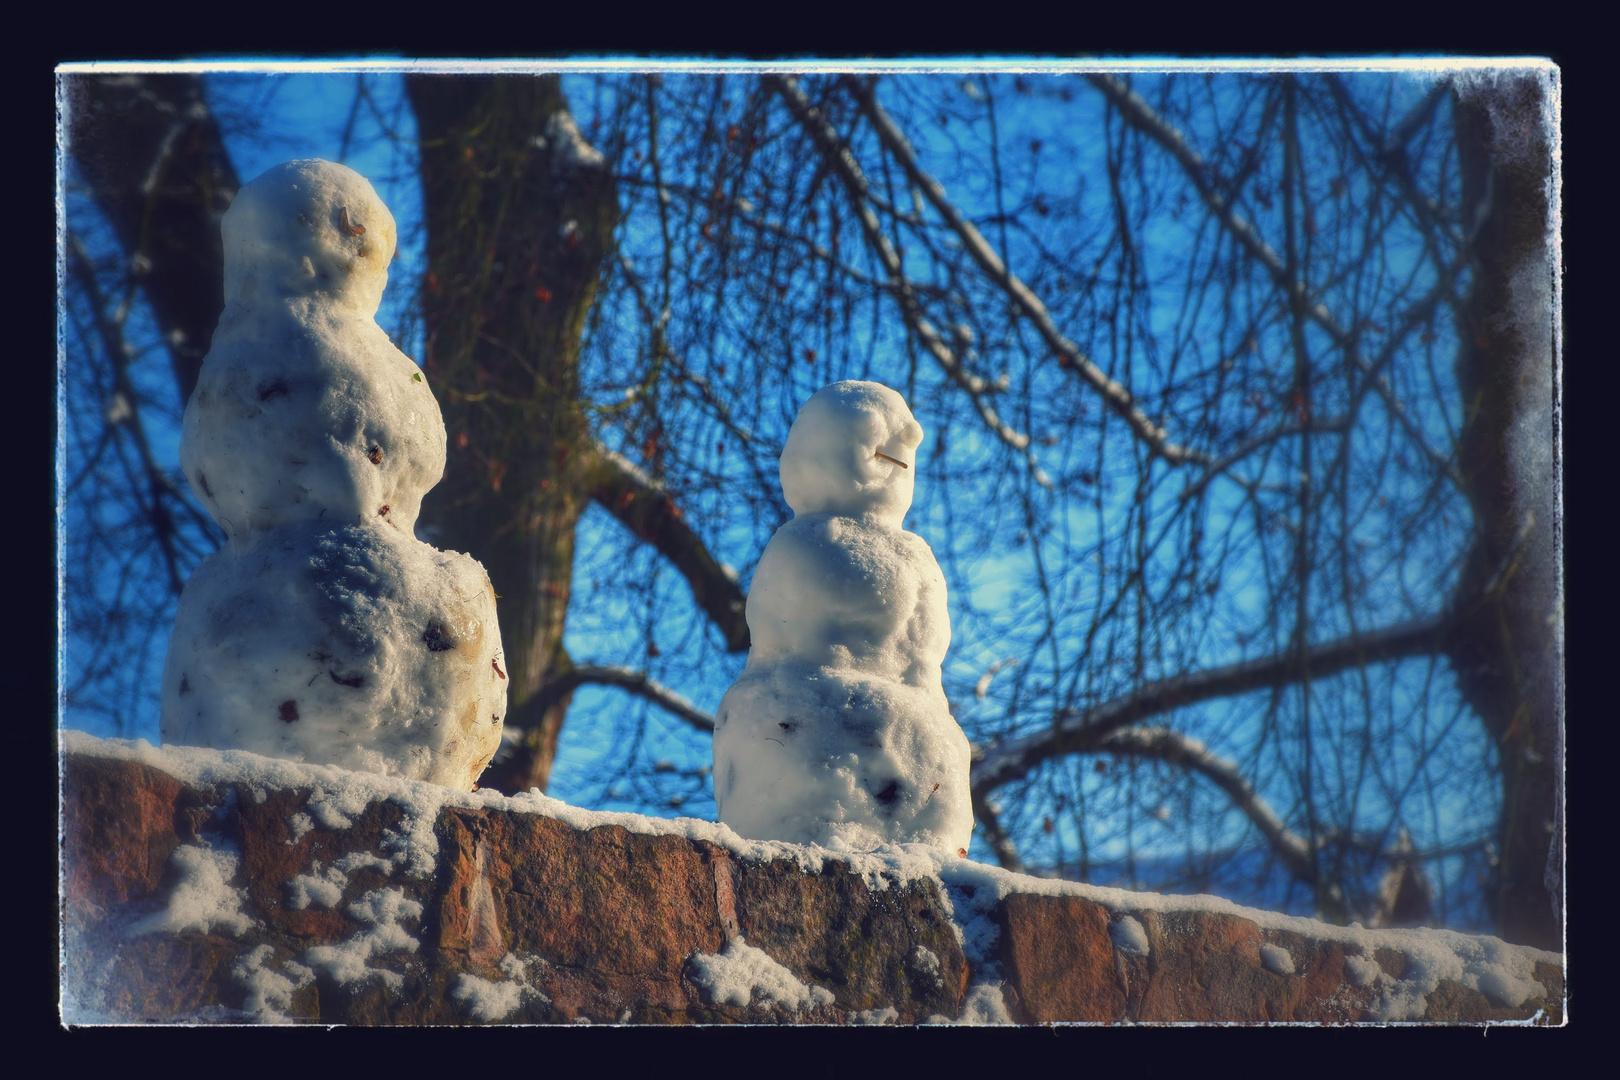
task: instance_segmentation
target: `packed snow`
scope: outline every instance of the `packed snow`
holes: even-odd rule
[[[183,421],[180,462],[193,490],[232,539],[300,521],[318,521],[335,526],[382,520],[410,536],[424,495],[444,473],[447,438],[437,404],[417,364],[396,348],[375,320],[395,246],[395,224],[368,181],[342,165],[306,159],[278,165],[241,189],[223,219],[226,304]]]
[[[1129,955],[1144,957],[1150,954],[1150,943],[1145,929],[1139,920],[1129,915],[1125,915],[1111,922],[1109,928],[1110,937],[1116,949]]]
[[[689,979],[703,991],[710,1004],[728,1004],[746,1008],[756,997],[762,1002],[797,1010],[833,1004],[834,995],[820,986],[807,986],[763,950],[746,944],[741,935],[731,939],[720,954],[694,954],[689,960]]]
[[[969,797],[970,747],[945,698],[940,670],[951,639],[945,579],[926,541],[901,527],[913,495],[915,458],[924,433],[898,393],[875,382],[843,381],[817,391],[798,413],[779,462],[784,496],[796,515],[773,534],[755,571],[745,609],[752,642],[746,669],[718,706],[714,740],[716,799],[720,818],[743,836],[821,845],[836,851],[867,851],[888,843],[923,843],[964,855],[974,826]]]
[[[341,902],[344,890],[348,883],[347,873],[336,867],[329,867],[322,873],[318,861],[313,868],[317,873],[296,875],[288,882],[289,900],[290,907],[295,910],[305,910],[313,903],[323,908],[334,909]]]
[[[403,987],[403,977],[398,973],[368,964],[371,958],[392,952],[417,952],[420,943],[400,923],[401,919],[420,920],[423,910],[421,903],[409,899],[400,888],[383,888],[370,891],[346,909],[350,916],[367,925],[345,942],[337,945],[312,947],[304,953],[303,960],[312,968],[326,972],[335,982],[342,984],[376,978],[392,989]]]
[[[971,986],[964,999],[961,1015],[954,1023],[965,1026],[1011,1025],[1015,1022],[1008,1011],[1001,990],[1001,984],[985,982]]]
[[[529,983],[529,968],[546,963],[537,957],[520,955],[508,952],[498,964],[499,970],[507,977],[503,980],[491,980],[469,973],[462,973],[450,993],[468,1018],[489,1023],[502,1021],[528,1001],[533,1000],[550,1005],[550,998]]]
[[[316,761],[470,789],[499,746],[507,700],[494,593],[480,564],[465,555],[438,550],[396,531],[370,526],[328,527],[304,522],[264,533],[238,551],[223,549],[205,558],[188,582],[177,613],[164,674],[162,731],[165,742],[242,749],[287,759]]]
[[[862,1010],[851,1013],[850,1022],[855,1025],[864,1026],[879,1026],[891,1023],[897,1019],[899,1015],[898,1010],[891,1006]]]
[[[309,815],[302,812],[296,812],[288,818],[290,836],[286,842],[290,846],[301,840],[304,835],[313,830],[314,824]]]
[[[237,959],[232,969],[232,977],[245,991],[243,1010],[266,1022],[285,1021],[292,1006],[292,994],[314,981],[314,972],[293,960],[284,961],[279,972],[265,965],[274,953],[274,946],[262,944]]]
[[[1280,946],[1270,943],[1261,945],[1260,952],[1262,963],[1265,969],[1275,974],[1284,975],[1290,975],[1295,973],[1295,966],[1292,956],[1288,950]]]
[[[254,921],[240,910],[244,891],[230,885],[238,866],[238,854],[227,850],[194,844],[184,844],[174,849],[170,862],[179,872],[179,879],[164,910],[144,918],[132,927],[132,933],[200,931],[206,933],[218,930],[238,936],[254,926]]]
[[[907,966],[911,973],[935,990],[943,987],[943,977],[940,961],[936,954],[922,945],[916,945],[907,958]]]
[[[877,892],[927,880],[939,887],[972,971],[971,1010],[939,1022],[993,1018],[1002,976],[993,960],[999,931],[994,915],[998,903],[1011,893],[1080,897],[1103,906],[1114,915],[1111,927],[1148,913],[1205,912],[1246,918],[1265,931],[1284,931],[1344,947],[1350,983],[1375,988],[1374,1017],[1386,1021],[1422,1020],[1429,996],[1445,978],[1482,992],[1499,1005],[1514,1007],[1547,991],[1534,978],[1538,962],[1563,966],[1559,954],[1442,929],[1373,929],[1337,926],[1302,917],[1244,907],[1215,896],[1142,893],[1049,878],[1037,878],[966,860],[929,844],[887,844],[868,852],[835,851],[826,847],[747,839],[725,824],[689,818],[655,818],[629,813],[584,810],[533,791],[515,796],[461,791],[425,782],[263,757],[246,751],[174,746],[155,747],[142,740],[103,739],[70,729],[60,734],[66,752],[145,763],[193,787],[229,792],[231,787],[312,790],[309,813],[319,822],[315,798],[345,820],[341,828],[375,802],[390,801],[403,810],[403,821],[383,842],[387,856],[353,853],[362,861],[422,879],[434,873],[439,846],[433,828],[440,809],[448,806],[542,815],[583,831],[613,824],[637,834],[707,841],[753,863],[788,860],[807,873],[820,873],[829,862],[843,862]],[[248,927],[239,890],[230,884],[237,865],[229,851],[183,846],[175,856],[182,864],[198,859],[156,920],[191,929]],[[421,915],[396,906],[392,919],[382,917],[343,946],[302,958],[304,964],[370,978],[366,961],[391,945],[414,952],[415,941],[398,922]],[[1399,980],[1384,972],[1372,956],[1380,948],[1404,954],[1405,974]],[[358,866],[339,861],[333,865],[346,873]],[[374,903],[359,910],[387,915]],[[914,954],[907,966],[927,962]],[[1122,932],[1111,929],[1117,947]]]
[[[223,219],[226,306],[182,422],[181,461],[189,483],[230,540],[198,565],[181,597],[163,679],[162,733],[165,742],[231,748],[471,788],[500,745],[507,689],[493,587],[482,567],[467,555],[439,551],[413,536],[422,498],[444,473],[447,434],[425,376],[374,321],[395,247],[395,222],[367,180],[340,164],[302,159],[277,166],[242,188]]]
[[[1372,957],[1355,954],[1348,954],[1345,958],[1345,967],[1350,976],[1353,985],[1360,987],[1366,986],[1376,981],[1382,973],[1382,969]]]
[[[537,991],[513,980],[493,981],[468,973],[462,973],[450,993],[470,1018],[486,1022],[497,1022],[504,1019],[522,1005],[526,995],[535,996]]]

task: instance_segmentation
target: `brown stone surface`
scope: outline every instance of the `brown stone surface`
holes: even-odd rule
[[[1022,1021],[1038,1023],[1060,1021],[1109,1022],[1125,1017],[1128,973],[1115,965],[1129,960],[1113,948],[1108,930],[1111,916],[1105,907],[1079,897],[1042,897],[1013,893],[1002,904],[1001,940],[1007,961],[1003,966],[1017,992]]]
[[[1105,907],[1080,897],[1013,894],[1002,903],[1000,959],[1009,983],[1007,999],[1017,1002],[1016,1018],[1025,1022],[1283,1022],[1342,1023],[1375,1020],[1376,987],[1355,987],[1346,970],[1345,946],[1285,930],[1264,930],[1255,922],[1233,915],[1204,911],[1131,913],[1148,933],[1149,955],[1136,957],[1113,947],[1108,927],[1115,917]],[[1561,1022],[1562,970],[1544,962],[1535,971],[1549,996],[1510,1009],[1492,1001],[1484,994],[1447,979],[1427,995],[1429,1022],[1456,1023],[1531,1019],[1554,1024]],[[1409,975],[1407,955],[1393,948],[1375,950],[1375,959],[1386,974],[1397,980]],[[1261,945],[1276,945],[1288,951],[1295,971],[1284,975],[1269,970],[1262,961]]]
[[[92,758],[76,759],[63,778],[62,842],[64,857],[65,915],[71,927],[102,917],[110,907],[145,896],[158,886],[182,829],[189,835],[195,827],[181,811],[195,808],[198,800],[176,780],[149,766]]]
[[[75,753],[65,758],[63,792],[63,1007],[69,1023],[250,1020],[243,957],[268,945],[263,969],[285,978],[280,1008],[289,1019],[348,1024],[458,1024],[476,1022],[464,991],[470,979],[523,984],[520,1001],[502,1022],[763,1023],[848,1022],[857,1011],[893,1007],[901,1024],[960,1014],[972,974],[936,882],[874,887],[838,861],[811,875],[790,861],[756,862],[704,841],[633,833],[615,825],[582,830],[537,814],[442,808],[432,826],[440,848],[432,875],[413,879],[404,866],[349,865],[341,903],[294,908],[291,881],[355,855],[358,863],[394,858],[389,840],[408,826],[405,809],[389,800],[372,803],[343,830],[316,826],[296,836],[289,819],[309,811],[309,789],[194,789],[147,765]],[[1008,1012],[1022,1023],[1154,1021],[1347,1022],[1369,1019],[1377,989],[1350,984],[1342,946],[1293,931],[1267,931],[1241,916],[1203,911],[1134,913],[1150,940],[1145,958],[1115,949],[1109,929],[1123,915],[1082,897],[1012,893],[995,907],[996,953]],[[177,846],[200,843],[238,853],[234,886],[255,926],[238,938],[226,932],[137,933],[139,921],[166,907],[179,876],[170,861]],[[746,1007],[711,1004],[692,979],[694,953],[717,954],[739,933],[806,983],[830,990],[835,1003],[797,1012],[756,1000]],[[362,941],[376,929],[356,903],[375,891],[396,891],[421,906],[421,916],[399,921],[416,950],[394,945],[360,959],[379,974],[342,983],[310,958],[310,949]],[[1544,963],[1536,971],[1549,996],[1511,1009],[1459,984],[1444,982],[1427,996],[1429,1021],[1561,1020],[1562,970]],[[1374,954],[1390,979],[1407,977],[1408,957],[1395,947]],[[1260,948],[1268,943],[1288,950],[1294,973],[1267,971]],[[294,990],[302,965],[318,970]]]

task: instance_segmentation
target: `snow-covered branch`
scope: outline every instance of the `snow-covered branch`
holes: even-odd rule
[[[1148,682],[1124,695],[1088,709],[1061,712],[1052,726],[976,749],[971,783],[975,793],[986,792],[1021,778],[1043,762],[1069,753],[1096,751],[1109,735],[1141,720],[1201,702],[1294,683],[1308,671],[1311,678],[1323,678],[1354,667],[1439,652],[1450,619],[1444,616],[1431,617],[1310,646],[1303,656],[1292,650],[1269,656]]]
[[[921,190],[986,275],[1000,286],[1018,310],[1030,320],[1048,347],[1100,395],[1152,452],[1173,465],[1202,460],[1202,454],[1169,442],[1165,431],[1143,413],[1128,390],[1109,376],[1058,330],[1043,302],[1009,269],[974,225],[950,202],[942,186],[922,168],[908,140],[876,100],[871,83],[851,76],[845,81],[888,152],[897,160],[914,186]]]
[[[669,559],[689,583],[696,603],[714,622],[725,637],[728,650],[738,652],[749,648],[749,634],[745,616],[746,598],[735,574],[714,558],[700,536],[686,523],[683,512],[666,488],[625,457],[609,449],[597,447],[590,465],[590,496],[634,534],[649,543]]]

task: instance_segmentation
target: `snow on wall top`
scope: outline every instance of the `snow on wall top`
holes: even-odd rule
[[[1369,959],[1381,947],[1405,953],[1410,969],[1402,981],[1369,971],[1384,986],[1382,1020],[1421,1019],[1426,996],[1446,977],[1514,1007],[1546,990],[1533,978],[1536,963],[1564,964],[1560,954],[1442,929],[1371,929],[1337,926],[1306,918],[1241,906],[1216,896],[1143,893],[1023,875],[963,859],[924,844],[888,845],[871,852],[836,852],[815,846],[743,839],[723,824],[688,818],[667,819],[577,808],[533,790],[513,797],[491,792],[462,792],[431,783],[274,759],[243,751],[177,746],[154,747],[144,740],[101,739],[82,731],[61,731],[63,753],[141,762],[194,787],[239,786],[247,790],[315,788],[309,805],[328,828],[344,828],[373,801],[391,800],[407,812],[395,859],[415,878],[433,873],[438,848],[432,826],[442,806],[537,814],[586,830],[613,824],[642,835],[675,836],[713,843],[748,861],[792,860],[808,873],[819,873],[827,862],[843,862],[878,890],[932,878],[955,911],[957,929],[970,956],[984,957],[998,930],[988,916],[999,900],[1013,893],[1082,897],[1120,914],[1202,912],[1243,917],[1265,930],[1289,931],[1314,940],[1339,944]]]

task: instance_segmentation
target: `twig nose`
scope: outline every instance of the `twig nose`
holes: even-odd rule
[[[897,465],[903,469],[908,469],[909,465],[878,450],[875,454],[875,458],[885,460]]]

